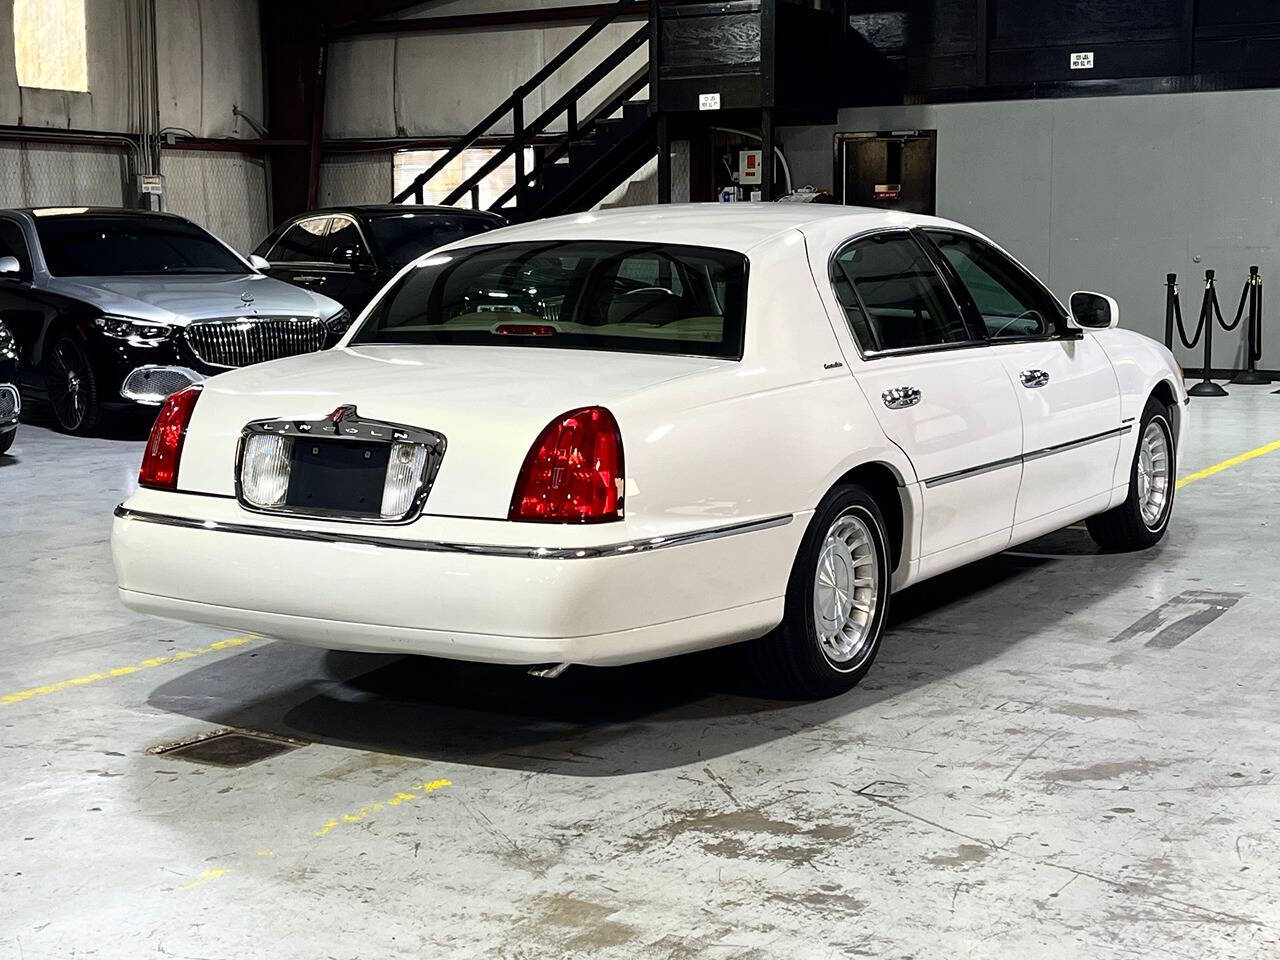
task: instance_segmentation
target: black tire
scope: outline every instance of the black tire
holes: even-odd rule
[[[6,454],[11,447],[17,434],[16,429],[0,435],[0,455]]]
[[[58,426],[64,432],[77,435],[85,435],[93,432],[101,421],[102,407],[99,401],[96,379],[89,358],[78,342],[70,336],[63,336],[56,341],[45,362],[45,374],[48,396]]]
[[[856,685],[868,673],[881,644],[889,606],[891,569],[884,517],[874,498],[864,489],[854,484],[835,488],[817,508],[800,545],[788,584],[783,622],[774,631],[751,644],[752,663],[759,680],[771,692],[782,696],[819,699],[841,694]],[[847,660],[836,661],[820,640],[814,596],[826,538],[846,518],[857,520],[870,535],[870,550],[875,566],[874,586],[867,586],[862,602],[870,607],[862,638]]]
[[[1111,551],[1129,551],[1146,549],[1156,544],[1165,536],[1172,512],[1176,487],[1176,470],[1177,452],[1170,411],[1163,403],[1153,397],[1148,400],[1138,427],[1138,436],[1130,475],[1128,496],[1123,503],[1086,521],[1088,531],[1098,545]],[[1144,516],[1139,479],[1139,467],[1143,451],[1144,437],[1152,426],[1163,433],[1167,452],[1164,482],[1166,486],[1164,502],[1159,514],[1150,520]]]

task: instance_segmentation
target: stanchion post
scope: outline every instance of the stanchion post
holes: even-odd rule
[[[1177,280],[1177,273],[1168,273],[1166,287],[1166,311],[1164,341],[1166,348],[1173,352],[1174,344],[1175,302],[1178,295]]]
[[[1272,382],[1271,378],[1257,371],[1257,362],[1261,355],[1262,329],[1262,304],[1261,289],[1262,281],[1258,266],[1250,266],[1249,321],[1246,340],[1246,368],[1238,373],[1232,379],[1230,383],[1244,385],[1266,385]]]
[[[1226,390],[1212,381],[1211,376],[1213,330],[1215,323],[1213,304],[1216,296],[1215,281],[1215,271],[1211,269],[1205,272],[1205,291],[1201,316],[1204,322],[1204,351],[1202,381],[1188,389],[1188,395],[1198,397],[1220,397],[1229,395]]]

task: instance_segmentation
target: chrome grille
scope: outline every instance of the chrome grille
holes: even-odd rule
[[[258,317],[197,321],[187,327],[184,334],[191,349],[202,362],[215,366],[238,367],[316,351],[323,347],[327,332],[325,325],[318,318],[302,317]]]

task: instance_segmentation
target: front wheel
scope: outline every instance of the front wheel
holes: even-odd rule
[[[0,435],[0,455],[6,454],[11,447],[13,443],[17,433],[16,429]]]
[[[96,378],[88,357],[82,347],[69,336],[63,336],[54,345],[45,365],[45,372],[48,394],[58,426],[66,433],[82,435],[93,432],[101,417],[101,405],[98,398]]]
[[[1087,520],[1086,525],[1091,536],[1101,547],[1111,550],[1141,550],[1153,546],[1165,536],[1171,516],[1176,486],[1176,448],[1167,407],[1154,398],[1147,401],[1139,426],[1139,435],[1131,470],[1128,496],[1122,504]]]
[[[837,487],[820,503],[801,542],[788,585],[783,621],[775,631],[753,643],[752,654],[757,674],[766,686],[784,695],[818,699],[842,693],[856,685],[869,670],[881,643],[889,605],[891,571],[884,518],[873,496],[857,485]]]

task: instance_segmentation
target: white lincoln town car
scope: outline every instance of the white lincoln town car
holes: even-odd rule
[[[1187,400],[1177,363],[1159,343],[1117,328],[1118,304],[1102,294],[1075,293],[1068,308],[1018,262],[972,229],[942,219],[854,208],[747,204],[634,208],[549,219],[469,238],[433,252],[402,270],[333,349],[225,373],[166,401],[144,453],[139,490],[116,510],[112,542],[121,598],[132,609],[326,647],[533,665],[549,673],[565,664],[615,665],[742,641],[774,687],[808,698],[847,690],[867,672],[880,644],[893,591],[1080,520],[1106,549],[1143,549],[1164,537],[1172,511],[1177,446]]]

